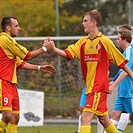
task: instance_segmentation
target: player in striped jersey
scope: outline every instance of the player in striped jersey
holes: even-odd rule
[[[133,76],[132,72],[126,64],[128,61],[115,46],[113,42],[108,38],[101,33],[98,28],[102,21],[102,17],[100,13],[95,9],[84,14],[82,24],[84,28],[84,30],[88,35],[80,39],[74,44],[69,45],[67,49],[63,50],[60,49],[56,47],[55,46],[54,42],[49,39],[45,40],[45,45],[47,49],[52,51],[61,56],[67,59],[79,58],[81,62],[81,66],[83,75],[86,82],[86,90],[85,94],[87,94],[87,97],[86,104],[82,113],[81,122],[81,126],[80,133],[90,133],[91,131],[91,121],[95,115],[97,116],[99,120],[102,124],[107,132],[108,133],[117,133],[117,130],[114,125],[110,120],[108,115],[108,111],[106,103],[107,99],[107,95],[109,92],[108,70],[109,68],[110,62],[125,70],[131,77],[133,80]],[[118,80],[121,82],[122,78]]]
[[[43,48],[40,48],[34,51],[29,51],[24,47],[17,43],[13,37],[15,37],[18,35],[20,28],[18,22],[15,17],[10,16],[8,17],[4,17],[1,22],[2,31],[4,32],[0,33],[0,110],[2,113],[2,118],[0,121],[0,133],[3,133],[3,129],[4,131],[5,129],[6,133],[17,133],[17,125],[19,121],[19,112],[20,110],[18,93],[16,83],[17,85],[17,79],[16,70],[21,68],[24,69],[28,70],[32,70],[37,71],[35,70],[40,70],[43,72],[47,72],[51,73],[55,71],[55,69],[53,66],[49,65],[44,65],[40,66],[28,63],[26,61],[34,58],[44,53],[44,52]]]

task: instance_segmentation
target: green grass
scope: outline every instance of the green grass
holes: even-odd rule
[[[58,125],[54,126],[48,125],[50,126],[45,125],[47,126],[39,127],[18,127],[18,133],[73,133],[77,130],[77,126],[76,125],[72,126],[73,125],[69,126],[71,125]],[[133,125],[128,125],[124,133],[133,133]],[[91,133],[95,133],[97,132],[97,128],[96,125],[93,125],[92,128]]]

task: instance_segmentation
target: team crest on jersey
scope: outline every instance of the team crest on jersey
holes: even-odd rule
[[[101,46],[99,43],[96,47],[97,51],[98,50],[102,47]]]
[[[92,45],[91,44],[90,49],[94,49],[94,46]]]

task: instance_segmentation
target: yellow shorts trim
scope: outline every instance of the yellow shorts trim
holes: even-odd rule
[[[12,108],[10,107],[2,107],[1,106],[0,111],[7,110],[12,111]]]
[[[15,114],[20,114],[20,111],[12,111],[14,115]]]
[[[103,113],[102,113],[90,108],[84,108],[84,110],[82,111],[86,112],[90,112],[96,115],[97,116],[103,116],[108,115],[108,111],[107,111]]]

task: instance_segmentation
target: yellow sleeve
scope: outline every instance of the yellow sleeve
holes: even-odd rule
[[[11,37],[7,36],[6,35],[3,39],[4,45],[12,54],[21,58],[22,59],[24,59],[26,57],[29,52],[26,48],[17,43],[15,39]]]
[[[113,40],[111,40],[108,38],[105,39],[104,37],[105,40],[102,40],[102,41],[106,41],[106,43],[104,42],[104,43],[106,46],[106,50],[107,50],[109,54],[108,55],[111,63],[115,64],[116,65],[120,68],[124,66],[128,61],[123,55],[116,47],[112,41]]]
[[[67,49],[71,54],[72,58],[80,58],[80,54],[81,50],[80,52],[81,48],[81,45],[85,42],[85,38],[82,38],[80,39],[74,44],[69,45]]]
[[[16,57],[17,61],[16,60],[16,65],[17,69],[19,69],[23,67],[26,62],[22,60],[18,57]]]

